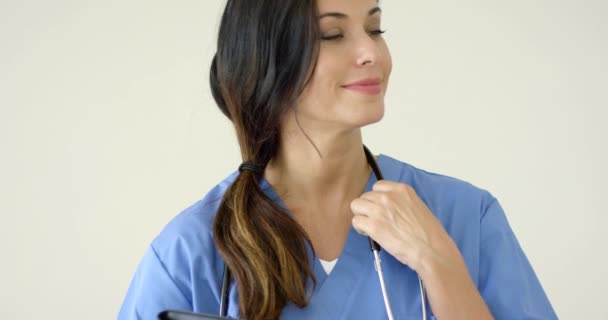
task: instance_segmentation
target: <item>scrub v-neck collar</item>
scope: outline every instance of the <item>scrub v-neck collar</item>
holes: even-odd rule
[[[307,245],[309,256],[309,263],[313,268],[316,280],[316,287],[312,297],[311,303],[319,303],[323,305],[325,310],[335,319],[339,318],[348,300],[359,281],[361,281],[362,275],[369,274],[366,269],[373,268],[373,257],[369,242],[368,237],[361,235],[351,226],[348,233],[344,247],[338,258],[337,262],[330,274],[326,273],[318,257],[312,255],[311,247]],[[392,172],[388,157],[382,154],[378,154],[377,163],[386,180],[393,180],[398,177],[395,176],[396,172]],[[284,203],[269,183],[262,177],[261,186],[267,195],[282,207],[289,211]],[[371,191],[373,185],[377,180],[375,175],[372,170],[365,187],[365,192]]]

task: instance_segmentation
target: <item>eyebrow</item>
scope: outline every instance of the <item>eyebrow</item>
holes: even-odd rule
[[[320,19],[327,17],[341,18],[343,19],[349,17],[345,14],[340,12],[328,12],[320,15],[319,18]],[[368,13],[368,16],[370,16],[378,12],[382,12],[381,11],[380,7],[375,7],[371,9],[370,9]]]

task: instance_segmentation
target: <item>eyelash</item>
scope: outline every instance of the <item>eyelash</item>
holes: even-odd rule
[[[339,35],[327,36],[323,37],[320,39],[329,41],[330,40],[335,40],[340,38],[344,38],[342,34],[337,34]],[[387,31],[385,30],[374,30],[370,32],[371,37],[372,36],[380,36]]]

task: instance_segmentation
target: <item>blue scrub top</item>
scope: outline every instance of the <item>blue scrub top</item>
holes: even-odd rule
[[[380,153],[378,162],[385,179],[410,185],[438,219],[457,245],[465,261],[472,279],[496,319],[558,319],[534,271],[516,238],[498,201],[489,192],[458,179],[422,170]],[[151,243],[138,266],[118,316],[120,320],[155,319],[161,310],[174,309],[216,314],[218,311],[224,263],[214,245],[212,228],[214,216],[225,191],[238,175],[234,172],[215,187],[202,199],[176,216]],[[281,319],[388,319],[385,309],[378,277],[373,264],[373,258],[367,237],[360,235],[351,227],[345,246],[332,272],[327,276],[318,258],[309,257],[318,283],[308,306],[302,309],[290,304],[285,307]],[[414,271],[382,250],[381,256],[387,288],[395,319],[421,319],[422,315],[418,279]],[[230,288],[228,316],[239,318],[237,289],[233,280]],[[284,207],[286,207],[267,181],[262,179],[260,183],[268,196]],[[370,190],[377,179],[371,174],[366,186],[366,192]],[[428,306],[429,319],[435,319]]]

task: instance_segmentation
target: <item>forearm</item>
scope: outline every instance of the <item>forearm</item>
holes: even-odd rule
[[[469,320],[486,319],[493,319],[491,313],[476,287],[469,274],[465,263],[456,245],[451,241],[446,241],[440,255],[437,251],[433,251],[423,257],[418,271],[421,277],[426,290],[428,299],[434,314],[436,318],[442,320],[465,319]]]

